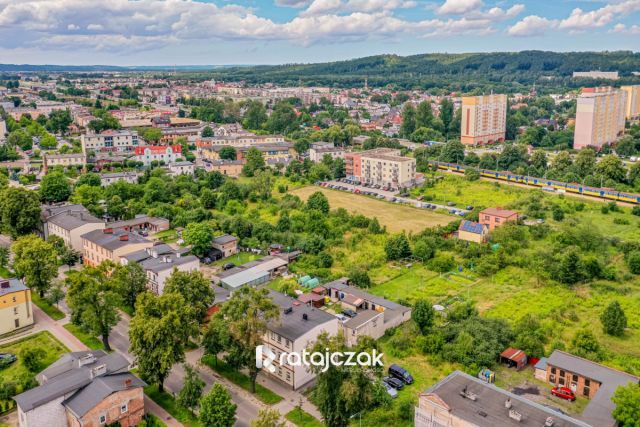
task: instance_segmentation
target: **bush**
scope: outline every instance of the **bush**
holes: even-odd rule
[[[604,332],[609,335],[618,336],[622,336],[627,325],[627,319],[625,314],[618,301],[614,301],[607,307],[600,317],[603,327]]]
[[[628,254],[626,261],[627,261],[627,265],[630,271],[634,274],[640,274],[640,250],[634,250]]]
[[[46,355],[45,350],[35,347],[26,347],[20,351],[20,357],[24,366],[31,372],[39,372],[41,368],[42,360]]]
[[[623,225],[629,225],[629,220],[625,218],[614,218],[613,222],[614,224]]]
[[[609,212],[609,207],[607,205],[603,205],[601,208],[601,213],[604,214],[608,214]]]
[[[640,216],[640,205],[637,205],[633,207],[631,213],[636,216]]]
[[[410,421],[414,420],[414,406],[412,402],[408,400],[403,400],[398,406],[398,417],[405,421]]]

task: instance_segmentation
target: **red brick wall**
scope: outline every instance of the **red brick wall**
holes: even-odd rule
[[[81,419],[83,427],[100,427],[100,415],[106,415],[106,424],[119,422],[122,427],[129,427],[137,425],[141,420],[144,415],[144,396],[142,388],[134,388],[122,391],[112,394],[91,410]],[[121,413],[121,406],[127,403],[128,409],[125,413]],[[80,426],[76,421],[72,423],[70,419],[69,425],[73,427]]]

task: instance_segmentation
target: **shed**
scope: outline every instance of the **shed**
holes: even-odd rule
[[[547,377],[547,357],[543,357],[539,359],[539,360],[534,366],[534,375],[536,379],[539,379],[543,381],[546,381]]]
[[[321,286],[319,286],[312,289],[311,292],[318,295],[322,295],[324,296],[326,292],[325,288]]]
[[[323,306],[325,302],[324,296],[315,294],[313,293],[307,293],[299,296],[298,299],[301,302],[308,305],[312,305],[314,307],[318,308]]]
[[[516,367],[517,370],[521,369],[527,365],[527,356],[525,352],[521,350],[509,347],[500,354],[500,359],[501,363],[505,363],[511,367]]]

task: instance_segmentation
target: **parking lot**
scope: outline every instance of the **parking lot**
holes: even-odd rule
[[[406,197],[400,197],[398,189],[388,189],[382,186],[369,186],[361,184],[356,184],[346,179],[338,179],[340,180],[322,181],[317,183],[319,186],[341,191],[373,197],[395,203],[411,205],[423,209],[432,209],[430,210],[443,209],[453,215],[463,216],[473,210],[473,206],[461,207],[457,207],[453,204],[443,205],[430,202],[426,202]]]

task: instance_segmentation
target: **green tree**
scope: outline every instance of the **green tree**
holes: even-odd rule
[[[416,107],[416,114],[415,118],[416,124],[416,128],[431,128],[433,124],[434,117],[433,112],[430,101],[423,101]]]
[[[212,128],[209,126],[205,126],[202,131],[201,133],[201,137],[207,138],[212,137],[214,136],[214,132]]]
[[[617,182],[622,182],[625,180],[627,172],[623,162],[618,156],[610,154],[604,157],[599,161],[595,167],[595,172],[603,176],[607,179],[613,180]]]
[[[49,243],[34,235],[28,235],[19,238],[13,243],[12,248],[14,255],[13,267],[18,277],[23,279],[30,288],[37,291],[42,298],[51,285],[52,279],[56,277],[58,272],[58,261],[54,247]]]
[[[203,337],[202,344],[206,353],[214,356],[216,365],[217,366],[218,355],[229,347],[231,336],[224,318],[217,312],[210,320]]]
[[[389,237],[385,244],[385,251],[387,260],[399,260],[411,256],[411,250],[407,236],[403,233],[397,235]]]
[[[146,381],[157,384],[160,391],[164,390],[163,386],[164,381],[174,364],[183,362],[185,350],[190,338],[198,334],[198,326],[192,309],[180,294],[166,293],[160,296],[145,292],[139,296],[136,305],[136,313],[131,320],[129,334],[131,353],[135,355],[141,376]]]
[[[220,150],[219,155],[220,159],[227,160],[236,160],[237,156],[237,153],[234,147],[229,146],[225,146]]]
[[[50,203],[55,203],[68,200],[71,194],[71,187],[69,182],[62,172],[54,171],[56,172],[51,172],[44,176],[41,182],[40,189],[40,197],[43,202]]]
[[[263,200],[267,200],[271,197],[273,184],[274,181],[272,172],[269,170],[257,170],[254,174],[253,186],[258,196]]]
[[[263,125],[267,122],[268,118],[266,111],[266,109],[262,103],[258,101],[251,101],[248,106],[245,112],[243,120],[243,126],[247,129],[255,129],[253,130],[261,129]]]
[[[288,103],[283,101],[278,103],[275,107],[265,126],[268,131],[272,133],[285,133],[290,130],[295,130],[298,126],[298,118],[292,106]]]
[[[40,203],[38,193],[21,188],[9,187],[0,192],[0,218],[2,222],[3,229],[10,233],[14,238],[18,236],[27,234],[36,230],[40,219]]]
[[[432,306],[427,300],[423,299],[418,299],[415,303],[413,307],[412,314],[412,318],[424,336],[428,332],[433,325],[435,320],[435,311]]]
[[[623,310],[618,301],[614,301],[607,306],[607,307],[600,317],[604,332],[609,335],[618,336],[622,336],[627,326],[627,318]]]
[[[611,399],[616,406],[612,414],[621,427],[638,427],[640,422],[640,384],[634,383],[630,383],[625,386],[619,386]]]
[[[78,179],[75,184],[76,188],[82,185],[87,185],[96,187],[100,187],[101,185],[101,180],[99,175],[95,173],[85,173],[87,174],[82,174]]]
[[[229,392],[220,383],[216,383],[208,393],[200,401],[200,408],[199,421],[203,427],[232,427],[235,423],[235,417],[237,406],[232,401]]]
[[[50,304],[58,306],[60,301],[64,300],[65,293],[61,282],[56,282],[50,288],[47,294],[47,300]]]
[[[245,287],[233,293],[230,299],[220,309],[221,314],[227,323],[231,338],[232,349],[227,357],[234,361],[233,365],[247,369],[251,383],[251,392],[255,394],[255,384],[259,370],[255,362],[255,350],[267,330],[267,323],[279,320],[280,308],[269,297],[267,289],[258,289],[250,287]]]
[[[588,329],[578,331],[572,340],[570,348],[571,352],[578,356],[586,358],[591,360],[598,361],[601,359],[602,350],[601,347],[593,333]]]
[[[157,144],[162,138],[162,133],[161,129],[153,127],[148,128],[139,129],[140,136],[148,143]]]
[[[191,252],[198,256],[202,256],[210,250],[213,237],[213,230],[210,224],[206,222],[195,223],[191,222],[186,226],[182,234],[185,242],[186,243],[192,246]]]
[[[527,314],[520,319],[515,325],[514,330],[515,336],[515,346],[523,351],[527,354],[533,357],[542,357],[544,354],[544,345],[546,342],[546,336],[542,329],[539,320],[535,315]]]
[[[23,364],[30,372],[34,373],[38,372],[42,369],[44,360],[47,355],[46,351],[42,348],[36,347],[32,347],[28,346],[21,349],[19,355],[21,360]]]
[[[205,383],[198,375],[197,371],[189,364],[185,363],[183,366],[185,373],[185,377],[183,382],[183,386],[178,395],[177,402],[182,406],[188,409],[193,413],[197,407],[202,396],[205,387]]]
[[[308,199],[306,205],[307,209],[312,210],[316,210],[325,214],[328,214],[330,210],[329,202],[326,196],[320,191],[315,191]]]
[[[581,149],[576,156],[573,166],[574,171],[580,178],[584,178],[588,176],[593,174],[596,163],[596,155],[594,150],[589,148]]]
[[[412,104],[406,104],[403,109],[402,114],[402,123],[400,129],[400,134],[406,138],[408,138],[413,134],[416,129],[416,110]]]
[[[632,251],[627,255],[626,262],[629,269],[633,274],[640,274],[640,252],[639,250],[635,250],[633,251]]]
[[[440,113],[439,117],[444,125],[444,129],[447,134],[453,131],[451,128],[451,124],[453,123],[454,117],[454,108],[453,101],[448,98],[443,98],[440,104]]]
[[[166,280],[165,285],[164,292],[178,294],[182,295],[187,304],[192,308],[195,318],[199,323],[207,313],[207,309],[213,304],[214,298],[214,294],[209,281],[203,275],[199,270],[185,272],[174,269],[170,277]]]
[[[265,166],[265,162],[262,153],[255,147],[251,147],[246,153],[245,158],[246,162],[243,168],[243,175],[250,177],[254,176],[255,172],[264,168]]]
[[[125,305],[132,308],[134,308],[138,295],[147,291],[147,275],[143,268],[138,263],[132,262],[125,265],[118,265],[113,272],[113,281],[121,296]]]
[[[465,155],[464,152],[464,145],[460,141],[456,140],[452,140],[447,142],[442,149],[439,159],[444,162],[457,163],[463,163]]]
[[[251,421],[251,427],[285,427],[286,423],[281,421],[280,413],[276,410],[267,408],[259,411],[257,418]]]
[[[111,351],[109,336],[112,329],[120,320],[119,307],[122,301],[118,288],[111,276],[114,266],[104,263],[97,268],[91,267],[86,267],[82,270],[66,278],[65,282],[68,290],[67,295],[67,300],[72,312],[72,321],[94,335],[101,335],[105,350]]]

